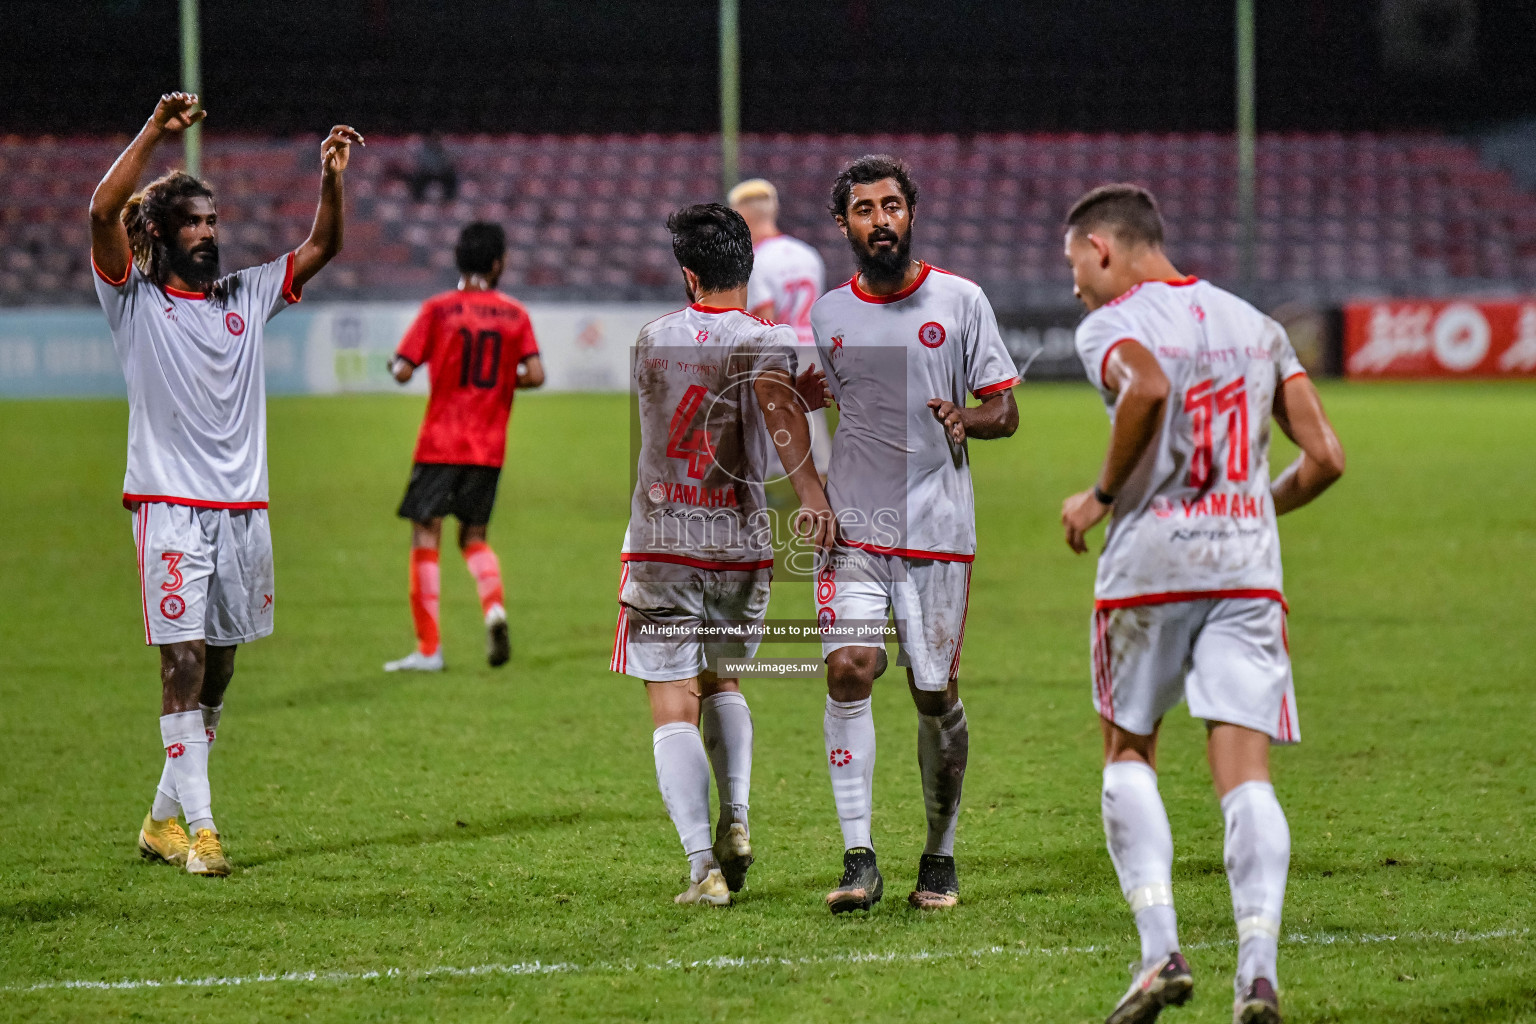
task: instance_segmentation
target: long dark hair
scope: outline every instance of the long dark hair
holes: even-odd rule
[[[146,278],[161,288],[165,287],[169,269],[168,248],[179,226],[178,221],[180,207],[185,201],[195,198],[214,199],[214,194],[207,184],[186,172],[177,170],[170,172],[151,182],[131,197],[122,212],[122,221],[127,231],[134,261]],[[227,297],[228,285],[221,278],[205,289],[205,294],[222,300]],[[159,231],[158,237],[152,227]]]

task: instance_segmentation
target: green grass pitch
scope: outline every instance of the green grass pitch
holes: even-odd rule
[[[405,526],[395,518],[421,402],[396,396],[272,400],[269,406],[278,633],[241,652],[212,766],[216,812],[237,873],[210,881],[139,862],[133,841],[159,772],[157,659],[142,637],[128,514],[117,507],[127,411],[116,402],[0,403],[0,1020],[562,1020],[1099,1021],[1123,990],[1137,942],[1102,843],[1098,746],[1087,651],[1092,559],[1071,556],[1056,524],[1061,497],[1092,479],[1107,425],[1085,387],[1026,385],[1016,437],[974,445],[981,534],[961,681],[972,725],[971,760],[958,847],[964,902],[955,912],[923,918],[905,906],[924,832],[912,708],[897,672],[877,684],[876,838],[890,893],[872,914],[830,918],[820,899],[840,869],[840,843],[821,746],[823,688],[815,679],[747,683],[758,729],[752,816],[759,859],[741,903],[725,912],[673,906],[686,867],[655,788],[648,716],[639,685],[607,672],[628,475],[625,398],[535,394],[519,399],[492,538],[505,568],[515,652],[507,670],[487,669],[471,578],[454,557],[444,557],[445,675],[387,678],[379,664],[409,649]],[[1536,670],[1536,387],[1471,385],[1327,386],[1324,394],[1351,458],[1347,478],[1318,504],[1282,520],[1303,745],[1276,753],[1276,780],[1295,838],[1280,975],[1289,1022],[1536,1021],[1536,768],[1532,755]],[[1230,1020],[1233,921],[1221,859],[1221,818],[1202,761],[1202,729],[1180,709],[1166,723],[1161,782],[1176,835],[1175,895],[1197,995],[1166,1021]],[[808,615],[809,585],[780,585],[773,615]],[[102,989],[61,982],[159,982]]]

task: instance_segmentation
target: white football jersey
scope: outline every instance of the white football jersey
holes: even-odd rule
[[[1283,328],[1242,299],[1207,282],[1191,277],[1172,281],[1147,281],[1087,316],[1076,330],[1076,346],[1086,371],[1113,419],[1115,395],[1104,387],[1103,374],[1108,355],[1121,341],[1136,340],[1156,358],[1172,386],[1159,432],[1117,497],[1097,571],[1095,595],[1101,608],[1216,596],[1283,598],[1283,575],[1268,464],[1273,402],[1281,382],[1304,372]]]
[[[266,508],[268,499],[263,341],[264,322],[300,297],[293,285],[293,253],[272,262],[240,271],[221,279],[228,288],[227,299],[205,298],[203,294],[156,286],[132,264],[122,281],[112,282],[97,268],[96,290],[110,328],[116,353],[124,372],[130,409],[123,503],[152,501],[211,508]]]
[[[752,385],[764,370],[795,375],[795,341],[791,331],[740,311],[693,304],[645,325],[633,349],[633,393],[640,436],[631,514],[623,545],[623,561],[682,565],[706,569],[763,569],[773,567],[772,534],[763,482],[780,467]]]
[[[974,504],[966,443],[955,445],[926,404],[935,397],[963,406],[967,393],[985,397],[1018,384],[1017,369],[1003,344],[992,308],[978,284],[923,263],[914,284],[888,297],[865,294],[855,279],[826,293],[813,307],[811,317],[817,348],[840,412],[828,474],[828,498],[839,517],[843,538],[852,546],[908,557],[971,561],[975,552]]]
[[[774,322],[795,328],[799,343],[808,345],[814,343],[810,320],[810,308],[824,290],[825,270],[822,258],[812,246],[788,235],[781,234],[765,240],[754,247],[754,266],[748,285],[748,309],[756,313],[771,303]]]

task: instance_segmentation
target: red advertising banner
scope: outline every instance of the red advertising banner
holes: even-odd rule
[[[1467,300],[1392,300],[1350,303],[1344,310],[1344,363],[1346,375],[1352,378],[1389,377],[1536,377],[1536,299],[1491,302]]]

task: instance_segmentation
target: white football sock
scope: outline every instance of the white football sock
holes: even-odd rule
[[[753,724],[749,706],[740,692],[728,691],[710,695],[701,701],[700,732],[713,770],[720,802],[720,831],[727,829],[731,823],[739,823],[750,832],[748,820],[750,781],[753,741]]]
[[[668,812],[677,829],[685,853],[689,858],[693,882],[701,880],[711,868],[716,867],[711,847],[709,801],[710,767],[698,728],[686,722],[673,722],[657,727],[652,735],[658,785]]]
[[[173,760],[167,755],[164,760],[161,779],[158,783],[150,814],[153,819],[161,821],[179,817],[181,808],[176,793],[176,786]]]
[[[207,739],[210,746],[216,741],[216,734],[223,707],[222,701],[218,706],[210,706],[199,703],[199,709],[202,715],[203,724],[207,735]]]
[[[968,755],[968,725],[962,702],[958,701],[948,712],[938,716],[919,715],[918,736],[919,763],[928,822],[927,842],[923,853],[953,856],[954,840]]]
[[[174,777],[176,793],[186,817],[189,831],[194,835],[201,829],[217,830],[211,814],[211,789],[208,776],[208,742],[201,711],[189,711],[160,716],[162,738]]]
[[[872,711],[872,698],[851,702],[837,702],[828,697],[824,716],[824,737],[835,803],[846,849],[861,847],[871,848],[872,786],[876,747],[876,740]]]
[[[1235,986],[1238,994],[1257,978],[1265,978],[1278,988],[1277,948],[1290,854],[1289,826],[1270,783],[1251,780],[1233,788],[1220,801],[1226,824],[1224,862],[1229,881],[1239,938],[1238,962]]]
[[[1173,845],[1169,821],[1158,790],[1156,773],[1146,764],[1132,760],[1108,764],[1103,771],[1102,813],[1107,846],[1124,894],[1134,914],[1141,942],[1142,967],[1146,968],[1179,949],[1176,914],[1172,903],[1171,880]]]

